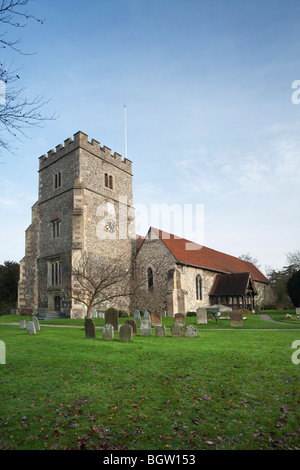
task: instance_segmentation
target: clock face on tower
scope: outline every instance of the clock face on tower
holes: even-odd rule
[[[112,220],[108,220],[106,223],[105,227],[107,228],[105,229],[111,233],[115,232],[116,228],[116,223]]]

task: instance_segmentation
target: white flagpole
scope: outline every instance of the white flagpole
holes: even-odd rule
[[[124,112],[125,128],[125,158],[127,158],[127,142],[126,127],[126,105],[124,105]]]

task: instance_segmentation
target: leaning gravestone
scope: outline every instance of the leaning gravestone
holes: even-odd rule
[[[187,325],[185,328],[185,337],[198,337],[198,330],[196,326],[194,325]]]
[[[162,337],[166,336],[166,327],[161,325],[157,325],[155,328],[155,336]]]
[[[141,317],[140,312],[135,306],[134,311],[134,318],[136,322],[140,322],[141,321]]]
[[[152,324],[154,327],[157,326],[161,326],[162,324],[162,317],[161,313],[157,312],[153,312],[151,315],[151,318]]]
[[[25,319],[21,319],[20,322],[20,329],[26,329],[26,320]]]
[[[184,327],[183,325],[177,325],[179,324],[171,326],[171,333],[172,337],[183,337],[183,333]]]
[[[32,320],[35,326],[36,331],[40,331],[40,327],[39,322],[36,316],[34,316],[33,315]]]
[[[130,325],[132,327],[133,331],[133,335],[136,335],[137,333],[137,324],[135,320],[133,319],[127,319],[125,323]]]
[[[115,333],[119,331],[119,315],[118,310],[117,310],[114,308],[110,308],[105,311],[105,324],[109,324],[113,325]]]
[[[207,313],[205,308],[198,308],[196,312],[197,318],[197,324],[207,324]]]
[[[181,313],[176,313],[174,317],[174,325],[184,325],[185,323],[185,315]]]
[[[151,336],[151,324],[150,322],[146,320],[142,320],[140,323],[140,335],[143,336]]]
[[[132,341],[133,330],[131,325],[127,323],[124,324],[120,326],[119,337],[119,341],[122,342],[128,342]]]
[[[114,329],[113,325],[109,324],[105,324],[102,329],[102,339],[108,341],[112,341],[114,338]]]
[[[28,321],[26,324],[27,332],[28,334],[32,334],[35,335],[36,333],[35,325],[34,325],[33,321]]]
[[[243,320],[242,313],[238,312],[230,312],[230,318],[231,326],[235,327],[238,326],[243,326]]]

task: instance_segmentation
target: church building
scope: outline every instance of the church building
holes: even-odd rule
[[[72,270],[78,259],[92,255],[100,266],[112,265],[117,262],[122,262],[125,270],[130,271],[134,295],[115,298],[99,307],[100,312],[110,306],[132,312],[134,307],[156,311],[165,311],[168,316],[195,310],[199,307],[207,307],[216,303],[230,306],[234,309],[247,308],[251,310],[263,304],[268,293],[269,283],[265,276],[252,264],[234,257],[191,242],[151,227],[145,237],[136,236],[132,189],[132,162],[117,153],[112,154],[111,150],[93,139],[89,142],[87,134],[78,131],[74,136],[39,158],[39,193],[37,202],[32,206],[32,221],[25,234],[25,255],[20,264],[20,274],[18,298],[18,310],[30,309],[34,312],[64,312],[74,318],[86,316],[86,309],[83,303],[76,300],[70,294],[75,288]]]

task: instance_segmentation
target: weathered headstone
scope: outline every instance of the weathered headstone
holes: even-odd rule
[[[183,337],[183,333],[184,327],[183,325],[177,325],[179,324],[171,326],[171,333],[172,337]]]
[[[297,307],[296,310],[296,315],[300,315],[300,307]]]
[[[143,314],[143,319],[146,320],[151,321],[151,317],[149,312],[146,310],[145,310]]]
[[[28,321],[26,324],[27,332],[28,334],[32,334],[35,335],[36,333],[35,325],[34,325],[33,321]]]
[[[184,325],[185,323],[185,314],[180,313],[176,313],[174,317],[174,325]]]
[[[33,315],[32,320],[35,326],[36,331],[40,331],[40,327],[39,322],[36,316],[34,316]]]
[[[140,323],[140,335],[143,336],[151,336],[151,324],[150,322],[146,320],[142,320]]]
[[[243,320],[242,313],[238,312],[230,312],[230,318],[231,326],[235,327],[238,326],[243,326]]]
[[[185,337],[198,337],[198,330],[196,326],[194,325],[187,325],[185,328]]]
[[[133,330],[131,325],[127,323],[124,324],[120,326],[119,337],[119,341],[122,342],[128,342],[132,341]]]
[[[26,329],[26,320],[25,319],[21,319],[20,322],[20,329]]]
[[[130,325],[132,327],[133,331],[133,335],[136,335],[137,333],[137,324],[135,320],[133,319],[127,319],[125,323]]]
[[[85,318],[85,332],[86,338],[91,339],[95,339],[96,337],[96,333],[95,326],[94,322],[92,318]]]
[[[140,322],[141,321],[141,317],[140,312],[135,306],[134,311],[134,318],[136,322]]]
[[[114,329],[114,332],[118,332],[119,330],[119,317],[118,310],[117,310],[114,308],[110,308],[105,311],[105,324],[109,324],[113,325]]]
[[[161,313],[157,312],[153,312],[152,314],[151,312],[151,318],[152,324],[155,328],[155,326],[159,326],[162,325],[162,317]]]
[[[113,325],[109,324],[105,324],[102,329],[102,339],[108,341],[110,341],[114,339],[114,329]]]
[[[155,335],[159,337],[163,337],[166,336],[166,327],[162,325],[157,325],[155,328]]]
[[[198,308],[196,312],[197,318],[197,324],[207,324],[207,313],[205,308]]]

